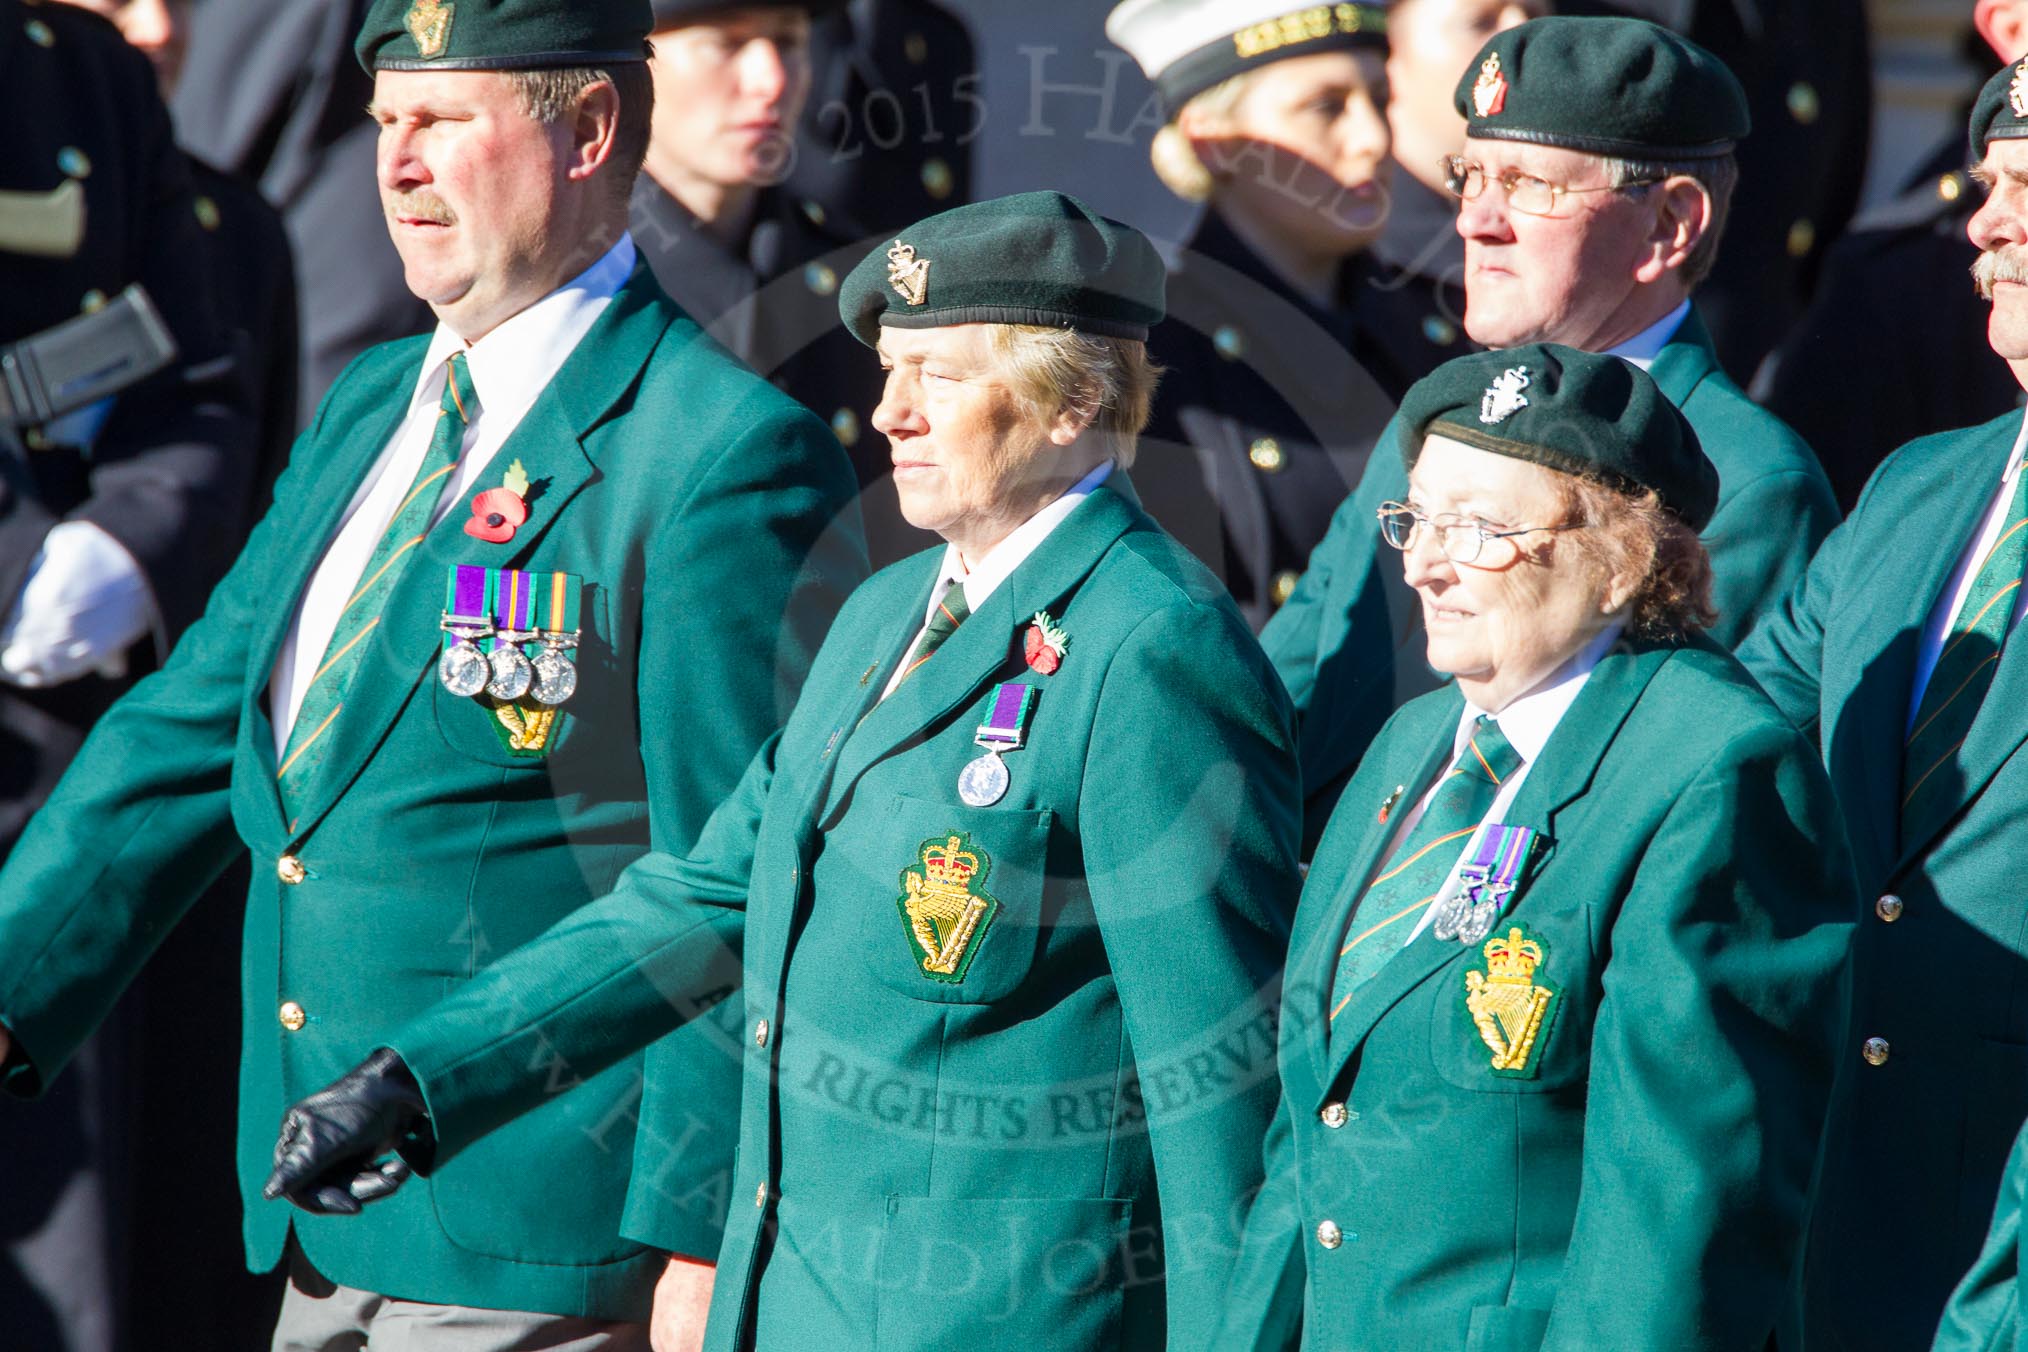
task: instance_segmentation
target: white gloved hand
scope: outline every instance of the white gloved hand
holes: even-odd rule
[[[32,690],[62,684],[94,671],[111,677],[125,674],[127,650],[155,627],[155,607],[150,589],[133,557],[104,530],[90,522],[70,521],[51,528],[10,615],[0,629],[0,681]]]

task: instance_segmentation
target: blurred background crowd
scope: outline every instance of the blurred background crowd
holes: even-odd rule
[[[739,7],[657,0],[654,135],[632,207],[634,238],[665,288],[715,335],[826,420],[857,466],[875,566],[927,546],[883,488],[888,448],[870,426],[878,365],[837,323],[839,281],[886,233],[950,205],[1035,188],[1061,188],[1144,230],[1169,250],[1171,319],[1153,343],[1168,376],[1134,477],[1152,512],[1220,573],[1257,629],[1285,600],[1407,386],[1473,345],[1463,326],[1463,252],[1440,162],[1464,145],[1453,90],[1489,35],[1551,9],[1551,0],[1399,0],[1389,15],[1389,56],[1283,63],[1173,110],[1105,31],[1105,0],[881,0]],[[163,658],[257,520],[294,437],[352,357],[434,322],[405,286],[375,192],[371,82],[352,57],[365,0],[140,0],[91,3],[140,54],[94,36],[52,0],[0,6],[0,472],[0,855],[114,697]],[[1983,422],[2017,405],[2021,391],[1988,346],[1964,226],[1980,195],[1966,175],[1965,108],[1990,72],[2028,52],[2028,2],[1985,0],[1567,0],[1558,12],[1631,13],[1680,31],[1725,59],[1748,89],[1753,119],[1722,251],[1697,305],[1729,373],[1812,445],[1847,511],[1879,459],[1913,436]],[[0,1103],[0,1346],[97,1352],[141,1346],[265,1347],[282,1278],[243,1273],[231,1155],[241,877],[225,879],[174,936],[90,1054],[35,1112]],[[7,78],[10,51],[71,42],[79,52],[58,89]],[[1263,172],[1221,175],[1209,165],[1252,154]]]

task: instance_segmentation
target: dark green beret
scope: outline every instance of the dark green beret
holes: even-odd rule
[[[1973,164],[1983,160],[1990,140],[2028,137],[2028,58],[2018,63],[2004,67],[1987,81],[1974,104],[1970,121],[1970,151]]]
[[[1696,530],[1702,530],[1715,510],[1720,482],[1692,427],[1646,372],[1619,358],[1552,344],[1535,344],[1454,358],[1408,389],[1400,408],[1403,459],[1412,469],[1428,435],[1438,434],[1490,452],[1518,458],[1630,492],[1653,489],[1664,506]]]
[[[1751,130],[1746,94],[1732,71],[1708,51],[1653,23],[1633,18],[1553,16],[1528,21],[1491,38],[1461,79],[1453,97],[1457,111],[1467,119],[1469,137],[1530,142],[1627,159],[1706,158],[1726,154]]]
[[[854,268],[840,287],[840,313],[848,329],[868,347],[877,343],[879,327],[926,328],[973,323],[1053,326],[1099,335],[1143,340],[1164,315],[1166,270],[1152,243],[1138,230],[1102,216],[1082,201],[1060,192],[1037,191],[957,207],[909,227]]]
[[[652,0],[653,30],[658,32],[671,28],[713,19],[721,19],[732,13],[744,10],[802,10],[814,15],[841,8],[848,0]]]
[[[645,60],[651,23],[650,0],[373,0],[354,48],[365,70],[510,70],[589,66]]]
[[[1166,116],[1172,117],[1195,95],[1237,75],[1272,62],[1334,50],[1361,48],[1387,50],[1388,0],[1306,4],[1296,0],[1124,0],[1107,16],[1106,35],[1131,55],[1157,89]]]

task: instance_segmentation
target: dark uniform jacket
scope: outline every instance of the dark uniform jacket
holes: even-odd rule
[[[1795,325],[1812,297],[1825,251],[1841,236],[1859,204],[1870,141],[1873,75],[1865,0],[1561,0],[1558,13],[1620,13],[1657,22],[1706,47],[1736,74],[1747,92],[1752,131],[1737,147],[1740,176],[1717,265],[1699,289],[1699,300],[1725,369],[1743,383],[1751,380],[1760,361]]]
[[[885,381],[876,355],[843,328],[837,306],[838,283],[880,242],[861,240],[858,228],[815,201],[773,188],[761,192],[748,233],[740,247],[730,247],[708,234],[690,212],[644,173],[637,182],[631,209],[631,231],[660,282],[684,311],[756,370],[826,421],[853,463],[861,488],[861,510],[873,566],[877,569],[928,546],[935,537],[908,524],[900,515],[888,443],[870,424]]]
[[[875,231],[894,230],[972,200],[973,154],[989,115],[970,27],[957,11],[929,0],[854,0],[848,5],[813,20],[811,40],[813,84],[798,139],[790,186],[838,215]]]
[[[1682,648],[1621,645],[1601,659],[1532,766],[1503,820],[1546,836],[1487,940],[1469,945],[1423,930],[1351,994],[1333,1021],[1333,978],[1353,907],[1398,825],[1377,810],[1405,785],[1410,803],[1449,765],[1464,703],[1455,687],[1420,698],[1393,716],[1347,789],[1309,871],[1292,941],[1279,1043],[1284,1097],[1267,1148],[1269,1178],[1254,1206],[1221,1349],[1277,1348],[1300,1317],[1304,1349],[1404,1349],[1763,1352],[1792,1286],[1843,1011],[1843,978],[1857,899],[1836,803],[1814,752],[1729,657],[1700,641]],[[1520,1020],[1488,1030],[1468,1002],[1473,986],[1501,976],[1501,956],[1542,1004],[1531,1055],[1502,1069],[1495,1055],[1531,1035]]]
[[[2023,1129],[2007,1162],[1989,1234],[1978,1260],[1953,1292],[1937,1332],[1932,1352],[2019,1352],[2028,1341],[2028,1326],[2024,1326],[2021,1283],[2028,1268],[2021,1260],[2023,1196],[2028,1192],[2028,1128]]]
[[[2018,627],[1999,652],[1997,671],[1955,761],[1962,771],[1947,787],[1958,813],[1932,835],[1910,839],[1901,832],[1902,757],[1920,635],[1995,493],[2022,418],[2011,412],[1983,426],[1924,438],[1898,451],[1880,467],[1850,519],[1826,540],[1802,580],[1740,649],[1740,657],[1787,715],[1816,734],[1847,822],[1865,907],[1855,943],[1851,1024],[1841,1049],[1805,1278],[1805,1346],[1851,1352],[1923,1347],[1950,1292],[1980,1249],[2010,1146],[2028,1111],[2028,931],[2024,926],[2018,863],[2028,840],[2028,757],[2020,754],[2028,733],[2028,648]],[[1879,1270],[1882,1253],[1893,1254],[1891,1281]]]
[[[892,696],[879,697],[920,626],[942,558],[934,551],[877,574],[841,611],[782,736],[763,750],[688,856],[651,854],[608,896],[389,1039],[423,1084],[443,1169],[486,1149],[498,1124],[548,1096],[528,1057],[539,1046],[588,1069],[668,1028],[726,950],[744,953],[741,1133],[706,1345],[730,1352],[752,1322],[760,1349],[1209,1349],[1275,1092],[1265,1039],[1294,894],[1297,797],[1286,699],[1218,583],[1147,518],[1117,478],[1092,492]],[[1005,797],[984,807],[960,801],[958,774],[981,753],[973,738],[1001,682],[1034,686],[1036,706]],[[1060,669],[1046,677],[1024,664],[1023,632],[1044,610],[1070,635]],[[958,958],[939,976],[926,965],[955,941]]]
[[[101,305],[132,283],[144,284],[180,349],[169,369],[117,395],[89,445],[60,444],[42,428],[26,428],[13,449],[0,431],[0,619],[12,608],[50,529],[64,520],[90,521],[118,541],[140,565],[162,623],[151,662],[194,620],[228,565],[245,524],[257,453],[247,391],[214,300],[213,262],[186,160],[176,149],[149,62],[104,21],[71,6],[0,3],[0,112],[14,130],[0,140],[0,192],[26,195],[7,214],[76,195],[80,232],[56,247],[19,253],[7,241],[15,222],[0,216],[0,344],[16,342]],[[91,726],[125,684],[93,674],[43,691],[0,685],[0,855],[12,846]]]
[[[300,355],[300,413],[305,420],[349,362],[367,347],[429,329],[435,319],[405,285],[401,263],[388,235],[376,187],[375,159],[378,129],[363,111],[372,98],[373,79],[361,69],[352,50],[367,7],[366,0],[205,0],[191,9],[189,45],[174,105],[179,140],[205,162],[249,180],[283,214],[295,255],[302,327]]]
[[[1755,395],[1818,450],[1843,510],[1851,510],[1872,473],[1890,452],[1913,440],[1995,416],[2021,403],[2022,391],[2006,362],[1993,353],[1986,335],[1991,306],[1968,280],[1979,251],[1968,239],[1967,223],[1984,198],[1965,172],[1964,136],[1952,135],[1927,161],[1897,198],[1861,215],[1827,255],[1813,305],[1755,378]]]
[[[1357,481],[1405,386],[1443,360],[1414,317],[1425,297],[1385,286],[1389,274],[1363,255],[1347,261],[1341,286],[1346,305],[1325,312],[1308,303],[1252,252],[1214,211],[1208,213],[1170,271],[1166,320],[1151,334],[1150,355],[1164,368],[1149,429],[1142,442],[1135,475],[1150,513],[1222,577],[1256,630],[1285,601],[1306,559],[1328,529],[1332,512]]]
[[[862,571],[848,466],[820,425],[703,335],[637,267],[497,453],[541,486],[518,533],[498,544],[468,536],[456,509],[435,523],[386,602],[368,654],[349,688],[320,790],[291,825],[279,801],[268,677],[301,595],[347,505],[406,414],[428,339],[376,348],[351,367],[312,420],[262,524],[165,670],[141,683],[107,715],[0,875],[0,1018],[18,1042],[4,1087],[32,1095],[55,1075],[206,883],[244,848],[258,860],[245,914],[239,1164],[248,1266],[272,1268],[290,1236],[330,1280],[403,1299],[616,1319],[641,1319],[665,1255],[620,1237],[641,1071],[631,1059],[362,1217],[306,1217],[260,1197],[282,1108],[359,1062],[399,1024],[599,893],[648,848],[684,849],[790,706],[827,619]],[[583,581],[578,688],[542,756],[513,752],[484,703],[454,695],[435,679],[447,570],[455,564],[577,574]],[[736,1116],[738,1072],[701,1021],[688,1030],[691,1097],[708,1134],[684,1166],[702,1184],[724,1172]],[[678,1248],[707,1256],[716,1246],[722,1213],[693,1216]],[[569,1180],[532,1195],[535,1177]]]
[[[1375,514],[1380,503],[1405,496],[1408,479],[1391,427],[1352,496],[1341,506],[1289,602],[1263,632],[1262,641],[1299,708],[1306,793],[1306,835],[1315,838],[1345,780],[1379,727],[1396,707],[1439,682],[1426,663],[1420,603],[1405,581],[1399,553],[1382,544]],[[1839,515],[1812,450],[1778,420],[1752,404],[1720,368],[1707,333],[1694,308],[1649,367],[1653,379],[1690,422],[1721,478],[1718,508],[1702,537],[1711,555],[1718,620],[1711,635],[1722,647],[1737,644],[1762,614],[1779,604]]]

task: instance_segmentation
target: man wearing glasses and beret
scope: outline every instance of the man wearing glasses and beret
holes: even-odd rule
[[[1461,80],[1454,101],[1469,125],[1465,151],[1447,166],[1465,246],[1468,335],[1493,349],[1546,341],[1622,357],[1646,369],[1689,420],[1721,476],[1719,507],[1702,535],[1715,567],[1716,640],[1730,647],[1783,595],[1837,519],[1834,497],[1814,454],[1783,423],[1755,407],[1722,369],[1690,297],[1715,260],[1737,178],[1733,149],[1749,130],[1746,99],[1735,77],[1706,51],[1656,25],[1633,19],[1550,17],[1530,21],[1493,37]],[[1382,568],[1375,509],[1407,488],[1389,431],[1287,604],[1267,626],[1261,639],[1300,708],[1307,837],[1312,843],[1360,755],[1392,710],[1437,681],[1422,660],[1422,615],[1396,569]]]

